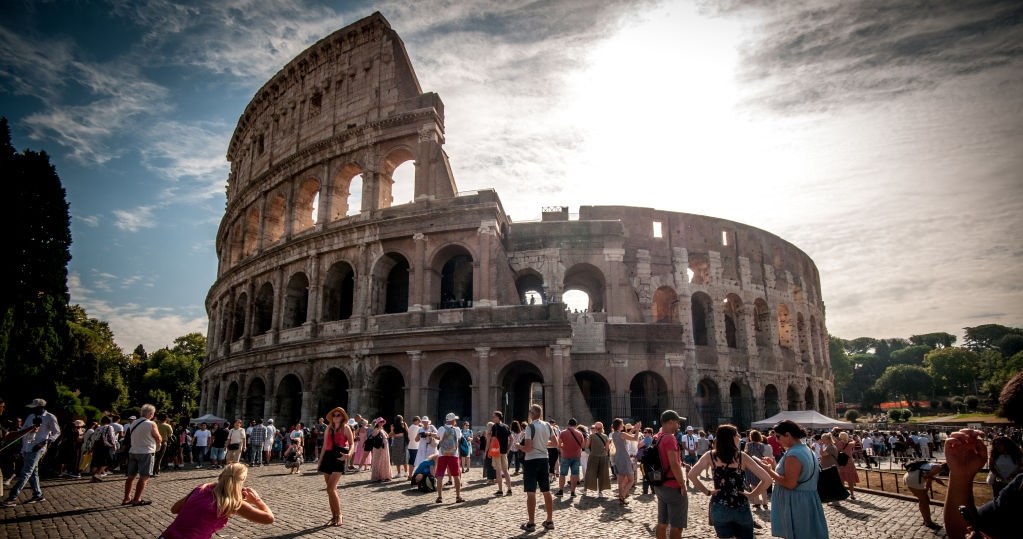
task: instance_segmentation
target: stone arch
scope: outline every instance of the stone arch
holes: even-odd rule
[[[273,193],[270,197],[267,203],[267,208],[264,223],[264,246],[271,245],[281,240],[285,234],[285,225],[287,201],[285,196],[280,193]]]
[[[397,193],[402,193],[401,200],[397,200],[398,205],[413,201],[415,193],[414,173],[412,179],[412,185],[397,185],[394,176],[394,171],[407,162],[415,163],[415,156],[409,148],[404,146],[400,146],[390,150],[384,159],[379,182],[379,208],[390,207],[395,204]]]
[[[449,361],[437,366],[430,375],[428,385],[428,403],[433,404],[426,407],[430,414],[437,418],[439,423],[447,413],[452,412],[464,420],[470,420],[472,413],[472,391],[473,379],[469,369],[457,362]]]
[[[258,419],[263,417],[266,395],[266,386],[263,378],[256,376],[249,383],[246,391],[245,404],[245,417],[250,420],[253,419]]]
[[[532,404],[541,404],[546,410],[545,401],[544,376],[538,367],[532,363],[521,360],[510,362],[502,371],[498,378],[501,384],[501,408],[504,412],[506,421],[510,423],[513,419],[523,419],[527,417],[528,407]]]
[[[802,360],[806,361],[810,361],[810,355],[807,334],[807,329],[804,316],[801,312],[796,312],[796,324],[797,334],[799,353]]]
[[[389,252],[381,257],[376,263],[372,272],[373,314],[387,314],[407,312],[409,299],[409,264],[407,258],[398,252]]]
[[[219,302],[220,308],[217,314],[218,316],[219,325],[217,337],[217,345],[222,345],[228,342],[229,336],[229,332],[231,328],[231,322],[233,315],[231,311],[232,305],[227,296],[223,296]]]
[[[765,388],[764,393],[764,412],[765,418],[771,417],[781,412],[779,393],[777,387],[772,384],[768,384]]]
[[[609,383],[602,375],[593,371],[582,371],[575,374],[575,379],[583,396],[592,418],[607,423],[612,419],[612,395]]]
[[[314,209],[318,204],[318,197],[320,189],[320,181],[314,178],[307,178],[299,184],[294,202],[292,222],[292,231],[296,234],[310,229],[314,227],[316,223],[314,215]]]
[[[430,267],[431,273],[431,302],[442,309],[471,307],[473,300],[473,277],[474,263],[472,253],[464,246],[457,244],[450,244],[439,249],[435,254]]]
[[[366,411],[372,416],[379,416],[387,418],[392,418],[396,415],[404,413],[405,380],[403,375],[396,367],[389,365],[384,365],[377,368],[373,373],[367,393],[367,402]]]
[[[710,260],[706,254],[702,253],[690,253],[689,258],[689,264],[688,273],[690,283],[700,285],[707,285],[711,284]]]
[[[812,388],[807,387],[804,394],[804,409],[809,410],[816,410],[815,397]]]
[[[642,421],[646,424],[652,425],[659,421],[660,413],[669,407],[670,398],[668,392],[667,384],[662,376],[652,371],[644,371],[635,375],[630,383],[630,395],[631,415],[632,419]]]
[[[245,292],[241,292],[236,299],[234,307],[232,333],[232,338],[236,341],[242,338],[245,332],[246,316],[248,308],[248,297]]]
[[[577,263],[569,268],[565,274],[563,289],[566,292],[573,290],[579,290],[587,294],[589,298],[588,310],[592,312],[603,312],[605,308],[605,278],[602,271],[597,267],[587,263]]]
[[[317,403],[316,408],[317,417],[325,417],[328,412],[335,407],[340,406],[348,412],[349,398],[349,390],[350,386],[348,377],[342,369],[335,367],[328,370],[319,381],[316,393]]]
[[[355,273],[351,265],[344,261],[338,261],[331,265],[327,272],[324,280],[322,293],[323,297],[323,306],[322,319],[326,321],[345,320],[352,316],[354,307]]]
[[[268,281],[262,284],[257,293],[254,306],[255,322],[255,334],[259,335],[267,332],[272,329],[274,302],[274,291],[272,283]]]
[[[731,293],[726,296],[724,303],[724,311],[725,333],[726,344],[730,348],[735,349],[739,348],[739,343],[746,343],[746,327],[743,321],[743,302],[737,294]]]
[[[695,292],[691,298],[692,324],[694,344],[698,346],[711,346],[716,344],[714,338],[715,334],[714,329],[713,302],[709,295],[703,292]]]
[[[244,232],[242,220],[238,220],[232,225],[229,237],[229,244],[228,246],[230,265],[235,265],[243,259],[244,247]]]
[[[224,414],[227,419],[232,420],[237,417],[238,412],[239,392],[239,384],[233,380],[228,386],[224,401]]]
[[[721,396],[718,384],[709,378],[704,378],[697,384],[696,403],[697,414],[699,419],[702,423],[701,427],[706,430],[712,429],[716,427],[721,416]]]
[[[800,396],[798,391],[795,386],[790,384],[787,390],[787,411],[796,411],[801,409]]]
[[[729,397],[732,409],[732,414],[731,419],[732,423],[740,429],[748,429],[754,419],[753,414],[753,400],[751,388],[745,381],[737,380],[731,383],[729,389]]]
[[[817,410],[823,414],[827,414],[829,408],[826,403],[825,396],[823,390],[818,390]]]
[[[818,324],[815,316],[811,315],[809,323],[810,329],[810,341],[813,351],[813,357],[816,363],[821,364],[825,364],[822,348],[821,333],[820,333]]]
[[[330,222],[336,221],[351,215],[355,215],[361,212],[362,207],[362,179],[363,167],[353,162],[345,165],[335,174],[330,194]],[[353,195],[359,199],[354,200]]]
[[[768,305],[765,300],[761,298],[757,298],[754,303],[754,328],[756,343],[758,347],[766,348],[771,346],[769,326],[770,324],[770,313]]]
[[[520,271],[516,278],[516,287],[520,301],[524,305],[537,303],[542,304],[546,303],[546,297],[543,277],[536,271],[532,269],[525,269]]]
[[[286,329],[300,326],[307,321],[308,311],[309,281],[304,272],[299,271],[295,273],[289,278],[285,293],[283,314],[282,321],[282,329]]]
[[[678,295],[672,287],[668,286],[661,286],[655,290],[652,300],[651,309],[652,318],[654,323],[660,323],[675,324],[679,323],[679,300]]]
[[[220,395],[220,391],[221,385],[218,380],[214,385],[212,392],[209,395],[209,400],[206,409],[206,411],[210,413],[217,414],[218,407]]]
[[[257,251],[259,240],[260,218],[259,209],[253,205],[248,211],[245,218],[244,224],[243,243],[242,256],[247,257]]]
[[[791,349],[793,345],[793,328],[788,306],[781,302],[778,306],[778,328],[779,334],[778,339],[780,347]]]
[[[298,376],[294,374],[287,374],[280,381],[274,395],[275,404],[274,402],[273,414],[278,427],[293,425],[301,420],[302,396],[303,385]]]

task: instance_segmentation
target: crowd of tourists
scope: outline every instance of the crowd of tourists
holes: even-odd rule
[[[370,483],[403,480],[441,505],[450,486],[452,504],[463,503],[462,484],[471,478],[497,487],[492,496],[513,496],[513,478],[520,479],[525,501],[524,532],[555,529],[555,497],[593,496],[626,506],[635,495],[655,497],[657,538],[678,537],[688,525],[690,492],[709,495],[709,517],[718,537],[752,538],[757,527],[753,511],[769,522],[772,536],[791,538],[827,538],[829,533],[822,504],[855,498],[858,462],[867,467],[887,455],[898,455],[906,470],[903,481],[919,500],[924,525],[936,529],[942,527],[930,518],[929,492],[936,481],[947,486],[944,522],[949,537],[964,537],[970,527],[988,537],[1008,537],[1012,530],[1006,510],[1023,503],[1023,465],[1018,428],[986,433],[969,429],[943,436],[938,432],[831,431],[811,433],[792,421],[782,421],[766,432],[741,431],[731,424],[720,425],[712,432],[696,429],[672,409],[660,414],[657,428],[616,418],[606,427],[600,420],[586,426],[571,418],[564,426],[544,417],[541,405],[531,405],[526,419],[507,422],[501,411],[493,412],[487,425],[477,430],[450,412],[437,425],[427,416],[368,419],[337,406],[314,425],[276,426],[273,419],[175,425],[148,403],[125,422],[111,414],[88,426],[78,420],[62,429],[42,398],[32,401],[27,417],[3,423],[3,485],[11,487],[2,507],[17,506],[22,490],[30,485],[33,496],[22,503],[45,502],[38,475],[44,463],[63,475],[101,482],[116,470],[125,473],[122,505],[144,506],[154,503],[144,496],[148,481],[164,472],[186,467],[219,469],[217,480],[199,485],[168,507],[177,517],[161,536],[167,539],[210,537],[235,515],[257,523],[271,524],[276,518],[265,500],[245,484],[250,468],[282,463],[291,473],[301,473],[304,462],[314,463],[304,471],[324,477],[330,515],[326,526],[343,526],[341,476],[368,472]],[[986,467],[994,500],[977,509],[972,503],[972,480]],[[1003,409],[1017,414],[1023,397],[1023,373],[1005,387]],[[537,515],[537,497],[542,499],[541,513]],[[4,417],[5,404],[0,400],[0,417]]]

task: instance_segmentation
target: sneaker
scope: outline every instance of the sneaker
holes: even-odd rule
[[[498,490],[495,494],[495,496],[502,496],[504,495],[504,491],[502,490]]]
[[[571,491],[569,496],[570,498],[574,498],[576,496],[576,492],[575,491]]]
[[[32,504],[46,501],[45,497],[41,495],[39,496],[34,496],[27,502],[25,503]]]
[[[505,494],[505,496],[511,496],[512,494],[512,490],[510,489],[508,489]]]
[[[0,502],[0,507],[15,507],[17,504],[17,502],[12,500],[6,500],[1,503]]]
[[[555,496],[560,497],[561,497],[565,494],[564,493],[562,489],[559,489],[555,494]]]

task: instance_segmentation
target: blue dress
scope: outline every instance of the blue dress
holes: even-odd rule
[[[828,539],[829,535],[822,505],[817,490],[817,476],[819,476],[819,466],[814,455],[805,444],[799,443],[788,450],[777,465],[776,470],[777,474],[785,475],[784,466],[789,456],[797,458],[802,467],[797,484],[793,490],[776,485],[773,491],[771,509],[771,531],[773,536],[789,539]]]

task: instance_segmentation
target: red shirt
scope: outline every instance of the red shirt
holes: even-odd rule
[[[679,489],[681,486],[674,476],[672,467],[668,457],[668,451],[676,451],[676,460],[681,464],[679,446],[677,441],[674,435],[662,433],[658,433],[655,438],[660,456],[662,468],[666,479],[662,486]]]
[[[560,456],[563,458],[581,458],[582,450],[581,444],[585,438],[583,434],[579,432],[576,428],[570,427],[560,432],[561,447]]]
[[[782,452],[782,448],[780,444],[773,435],[767,438],[767,443],[771,446],[773,454],[776,458],[780,456]]]

